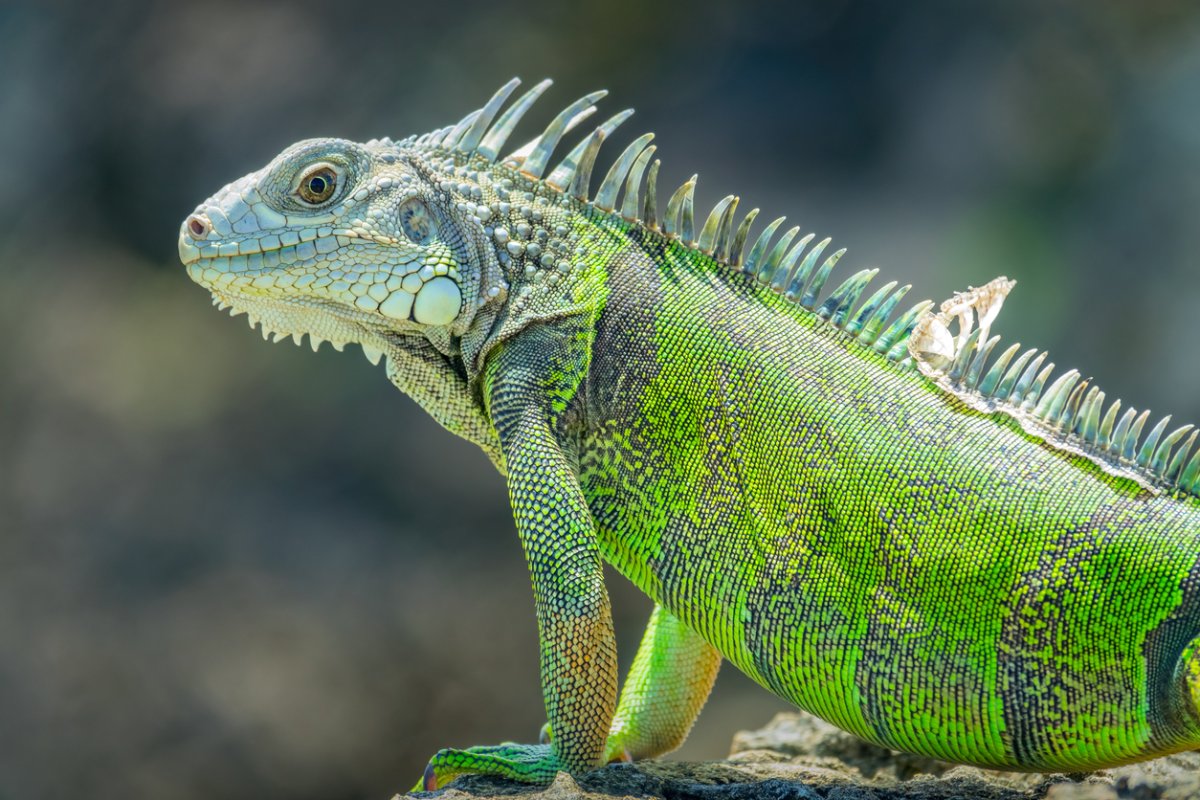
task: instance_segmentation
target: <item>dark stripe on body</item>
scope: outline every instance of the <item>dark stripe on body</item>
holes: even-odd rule
[[[1146,628],[1169,613],[1179,579],[1171,556],[1178,554],[1179,539],[1172,535],[1172,517],[1184,509],[1144,499],[1124,499],[1098,510],[1045,547],[1036,567],[1018,578],[1012,589],[1000,643],[999,682],[1006,724],[1017,761],[1028,764],[1055,764],[1066,769],[1084,754],[1105,760],[1126,760],[1148,751],[1142,719],[1144,690],[1136,680]],[[1155,648],[1158,672],[1167,669],[1166,640]],[[1176,660],[1183,644],[1174,649]]]

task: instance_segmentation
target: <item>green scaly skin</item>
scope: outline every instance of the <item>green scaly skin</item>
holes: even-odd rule
[[[862,301],[871,273],[858,273],[821,302],[820,291],[840,252],[821,263],[822,242],[745,238],[753,215],[734,233],[735,197],[722,201],[696,235],[690,182],[674,194],[659,221],[655,161],[642,189],[649,136],[634,141],[592,197],[588,183],[599,145],[625,116],[606,122],[550,172],[547,160],[563,133],[588,113],[599,92],[565,109],[538,139],[497,163],[498,149],[547,81],[499,113],[516,82],[510,82],[480,111],[455,126],[401,142],[314,140],[300,143],[199,206],[181,229],[180,254],[192,278],[264,331],[341,345],[355,341],[444,426],[479,445],[508,480],[511,504],[533,583],[548,734],[543,744],[441,750],[417,788],[436,789],[461,773],[484,773],[544,784],[561,769],[578,774],[611,760],[659,756],[683,742],[725,658],[767,689],[873,743],[937,758],[1003,769],[1078,772],[1200,747],[1200,459],[1188,426],[1171,432],[1111,403],[1071,371],[1054,380],[1043,353],[995,350],[986,332],[1012,283],[1002,279],[933,308],[927,302],[891,318],[905,290],[891,285]],[[618,703],[615,643],[601,566],[608,560],[657,604]]]

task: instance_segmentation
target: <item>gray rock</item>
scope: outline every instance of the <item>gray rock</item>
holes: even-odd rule
[[[702,763],[648,761],[635,764],[612,764],[576,780],[562,772],[550,787],[531,787],[496,779],[463,776],[438,793],[417,793],[411,797],[451,800],[478,800],[519,796],[524,800],[611,800],[615,798],[662,798],[666,800],[1200,800],[1200,751],[1092,773],[1071,775],[1004,772],[951,764],[889,750],[867,743],[814,717],[799,713],[778,714],[764,729],[736,733],[728,760]]]

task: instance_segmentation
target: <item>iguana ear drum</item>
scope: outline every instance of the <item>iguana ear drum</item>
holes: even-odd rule
[[[400,225],[406,236],[415,244],[424,245],[437,236],[438,228],[434,216],[424,202],[417,198],[410,198],[402,203],[398,210]]]

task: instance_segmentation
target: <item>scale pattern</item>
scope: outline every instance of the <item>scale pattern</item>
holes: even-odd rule
[[[1194,666],[1200,622],[1200,515],[1193,500],[1160,495],[1036,438],[1005,414],[979,412],[816,320],[798,316],[749,282],[707,280],[710,269],[693,253],[673,245],[650,252],[635,244],[611,255],[610,298],[598,335],[581,476],[609,560],[759,684],[870,741],[898,749],[993,767],[1056,771],[1088,769],[1200,745],[1194,694],[1181,672]],[[604,392],[619,381],[630,391]]]
[[[553,153],[605,93],[594,91],[562,109],[537,138],[500,157],[513,130],[550,84],[543,80],[512,102],[516,79],[456,125],[399,141],[305,140],[205,201],[180,226],[180,258],[214,301],[282,340],[359,344],[373,365],[386,357],[388,378],[449,430],[478,444],[508,480],[511,505],[533,585],[547,722],[542,743],[441,750],[432,759],[417,788],[434,789],[466,771],[547,783],[560,768],[579,773],[611,759],[659,756],[684,740],[724,659],[782,697],[874,743],[954,761],[1023,770],[1087,770],[1200,746],[1200,452],[1192,426],[1174,428],[1119,405],[1071,369],[1056,378],[1047,354],[1013,345],[992,361],[991,325],[1013,283],[1003,278],[935,304],[900,305],[910,288],[893,281],[867,294],[877,269],[861,269],[825,293],[843,251],[776,218],[752,238],[757,208],[737,220],[738,197],[727,196],[697,225],[694,176],[670,194],[660,215],[655,147],[644,133],[618,154],[593,194],[591,177],[603,144],[632,113],[624,110],[600,124],[552,167]],[[631,670],[618,697],[614,636],[601,565],[607,559],[657,603]]]

